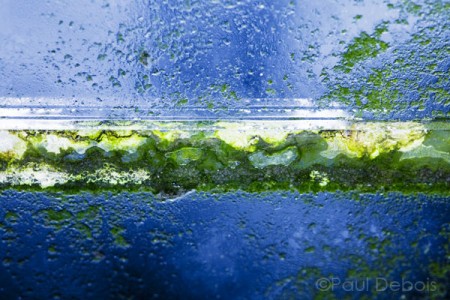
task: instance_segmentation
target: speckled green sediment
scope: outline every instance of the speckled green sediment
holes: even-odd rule
[[[357,123],[338,130],[306,129],[272,123],[250,123],[230,122],[205,125],[201,123],[190,124],[187,129],[174,123],[154,129],[128,130],[97,130],[93,129],[54,131],[26,130],[14,131],[9,130],[0,131],[0,189],[54,190],[72,193],[82,191],[147,191],[164,195],[178,195],[194,189],[215,192],[242,190],[253,192],[280,190],[297,190],[302,192],[333,191],[338,190],[368,192],[392,191],[449,194],[450,170],[450,127],[445,123],[438,126],[411,122],[395,123]]]
[[[448,119],[450,112],[448,108],[450,104],[449,85],[448,59],[450,51],[448,40],[450,11],[450,2],[440,0],[429,0],[419,1],[405,0],[395,4],[390,3],[386,4],[390,11],[395,12],[396,17],[390,20],[384,20],[376,25],[374,29],[367,32],[363,31],[346,45],[341,53],[335,55],[340,59],[331,71],[324,68],[321,75],[329,90],[322,96],[322,101],[325,107],[331,99],[352,107],[359,116],[369,112],[380,118],[390,119],[395,113],[423,115],[428,117]],[[404,28],[405,32],[410,32],[403,41],[385,38],[390,35],[394,35],[398,28]],[[411,31],[408,27],[412,25],[415,29]],[[358,16],[364,20],[363,15]],[[373,64],[374,60],[379,63]]]

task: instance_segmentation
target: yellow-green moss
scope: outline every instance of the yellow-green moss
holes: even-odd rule
[[[220,192],[239,189],[256,192],[269,190],[330,191],[340,190],[373,191],[435,192],[448,194],[449,188],[447,179],[450,173],[450,158],[446,124],[439,127],[412,122],[386,123],[356,123],[341,130],[304,129],[292,123],[286,124],[269,123],[222,122],[213,124],[191,124],[189,128],[167,125],[154,130],[120,131],[104,130],[90,133],[73,131],[9,131],[0,133],[9,140],[0,153],[0,189],[12,188],[28,190],[41,189],[70,192],[87,191],[104,191],[139,190],[167,194],[179,194],[194,189]]]

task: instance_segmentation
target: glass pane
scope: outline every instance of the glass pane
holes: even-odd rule
[[[449,298],[450,216],[450,75],[450,2],[446,0],[136,0],[46,0],[1,0],[0,13],[0,299],[338,299]]]

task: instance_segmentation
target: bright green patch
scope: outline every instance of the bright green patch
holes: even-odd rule
[[[193,189],[222,192],[242,189],[253,192],[280,190],[297,190],[303,192],[334,191],[338,190],[365,192],[389,191],[418,192],[449,194],[450,161],[449,134],[445,126],[433,129],[419,123],[357,123],[344,130],[303,130],[291,125],[278,125],[274,123],[223,123],[199,124],[188,129],[167,124],[155,130],[127,131],[10,131],[2,133],[8,146],[0,154],[0,189],[64,191],[71,194],[86,190],[93,192],[112,191],[147,191],[164,195],[178,195]],[[49,223],[65,224],[67,219],[94,220],[99,216],[99,207],[91,207],[73,217],[65,211],[51,210],[45,212]],[[89,228],[79,223],[79,229],[90,237]],[[26,148],[15,148],[15,144],[26,145]]]

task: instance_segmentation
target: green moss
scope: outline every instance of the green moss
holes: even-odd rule
[[[148,60],[150,56],[146,51],[142,51],[139,57],[139,61],[142,65],[147,66],[148,64]]]
[[[49,209],[47,209],[40,212],[43,214],[46,221],[47,226],[51,226],[57,229],[58,230],[65,226],[69,225],[72,221],[73,216],[72,213],[65,209],[59,210]]]
[[[99,217],[100,207],[101,206],[89,206],[89,207],[87,210],[81,211],[76,214],[76,219],[80,221],[87,220],[93,220]]]
[[[314,253],[315,251],[315,247],[314,246],[310,246],[305,249],[305,253]]]
[[[410,13],[415,15],[419,15],[420,14],[422,10],[422,6],[411,1],[407,1],[405,7],[406,11]]]
[[[180,99],[177,103],[177,106],[183,106],[187,104],[188,103],[188,99],[186,98],[182,98],[184,99]]]
[[[129,245],[129,244],[125,239],[123,236],[123,232],[125,231],[123,228],[115,226],[110,231],[110,232],[114,239],[114,242],[117,246],[122,247],[128,247]]]
[[[18,214],[14,212],[10,211],[9,211],[5,214],[4,219],[4,220],[8,222],[12,220],[17,220],[18,218]]]
[[[276,93],[276,90],[272,88],[267,88],[266,90],[266,94],[273,95],[277,94]]]
[[[54,245],[50,245],[48,248],[48,252],[51,254],[55,254],[57,253],[56,246]]]
[[[83,223],[76,223],[73,227],[81,233],[82,233],[84,237],[88,238],[92,238],[92,233],[91,228],[87,225]]]
[[[342,55],[342,59],[341,63],[343,66],[343,72],[350,72],[354,65],[363,60],[370,58],[375,57],[380,53],[386,50],[389,45],[378,38],[377,35],[379,35],[382,30],[376,32],[375,36],[371,36],[365,32],[361,33],[359,37],[355,38],[348,46],[346,52]]]
[[[397,9],[400,17],[393,23],[406,25],[410,22],[414,22],[414,30],[409,40],[395,41],[390,45],[383,41],[382,36],[389,28],[389,22],[383,22],[377,26],[372,33],[364,32],[350,42],[346,48],[334,70],[339,72],[330,75],[325,69],[324,75],[329,91],[322,97],[322,101],[325,106],[331,101],[337,101],[351,106],[357,110],[356,115],[369,112],[380,118],[388,118],[392,113],[418,111],[419,115],[430,109],[433,118],[445,118],[449,116],[445,109],[449,101],[448,87],[449,79],[448,74],[436,67],[445,63],[449,52],[443,37],[449,28],[446,22],[441,21],[449,19],[450,15],[450,4],[440,0],[436,1],[415,1],[405,0],[398,4],[388,4],[389,9]],[[392,55],[377,57],[391,47]],[[375,59],[379,67],[373,70],[373,64],[366,60]],[[381,84],[375,77],[379,71],[383,74]],[[424,78],[424,74],[428,74],[428,78]]]
[[[105,131],[94,134],[82,134],[74,132],[40,132],[14,133],[28,137],[26,150],[20,159],[12,156],[4,160],[6,167],[0,174],[0,189],[63,191],[67,193],[113,191],[147,191],[169,195],[177,195],[193,189],[208,191],[225,192],[239,189],[256,192],[278,190],[297,190],[303,192],[333,191],[337,190],[367,192],[385,191],[422,192],[448,194],[447,177],[450,173],[449,142],[445,130],[427,130],[421,124],[396,124],[368,124],[345,131],[284,131],[274,128],[266,130],[253,129],[249,131],[238,126],[230,126],[214,131],[200,124],[197,131],[159,130],[136,132]],[[77,220],[95,219],[99,213],[99,207],[93,207],[76,215]],[[49,221],[58,222],[71,216],[59,211],[47,211]],[[59,136],[54,144],[44,143],[46,136]]]
[[[49,221],[56,222],[61,222],[69,219],[72,218],[72,214],[68,211],[64,209],[62,210],[57,210],[49,209],[43,212],[47,213],[46,214]]]
[[[165,156],[172,159],[172,160],[176,161],[177,164],[182,165],[186,165],[191,162],[196,161],[202,158],[203,154],[202,150],[198,148],[189,147],[185,147],[178,150],[171,152],[166,153]]]
[[[298,156],[296,147],[289,147],[281,151],[276,152],[272,154],[268,154],[261,151],[256,152],[249,155],[249,159],[253,166],[261,169],[271,165],[280,165],[289,166]]]
[[[436,150],[441,151],[448,153],[450,153],[450,131],[446,130],[436,130],[434,131],[429,131],[427,135],[423,144],[427,146],[431,146],[436,149]]]

